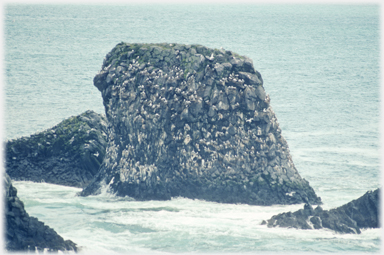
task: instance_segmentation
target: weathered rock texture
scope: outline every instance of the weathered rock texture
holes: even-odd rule
[[[31,251],[35,252],[36,249],[41,252],[45,249],[52,252],[63,251],[73,251],[77,252],[78,249],[75,243],[70,240],[65,240],[60,236],[51,228],[45,225],[35,217],[30,217],[26,211],[25,211],[23,202],[17,197],[17,190],[12,185],[10,177],[6,174],[3,179],[4,183],[4,188],[3,192],[4,198],[5,222],[6,226],[5,231],[5,238],[6,250],[14,252],[17,251]]]
[[[281,130],[264,89],[261,74],[254,69],[252,60],[229,51],[211,49],[198,45],[160,44],[133,44],[119,43],[105,58],[101,71],[94,77],[94,85],[101,91],[106,113],[110,125],[106,155],[98,175],[90,185],[82,191],[82,195],[97,194],[104,185],[108,185],[109,191],[120,196],[127,195],[139,200],[156,199],[168,199],[177,196],[229,203],[244,203],[261,205],[301,203],[305,200],[315,204],[321,202],[306,180],[301,178],[292,161],[286,141],[281,134]]]
[[[85,187],[96,174],[105,155],[107,122],[105,116],[96,113],[92,111],[87,111],[80,115],[68,118],[52,128],[30,136],[8,141],[6,144],[6,171],[11,178],[15,180],[28,180],[38,182],[44,181],[44,182],[76,187]]]
[[[261,224],[267,224],[268,227],[281,227],[303,229],[316,229],[327,228],[340,233],[356,233],[360,234],[362,228],[376,228],[380,227],[379,220],[379,210],[380,206],[379,201],[379,196],[380,192],[378,188],[377,190],[368,192],[361,197],[335,209],[328,210],[324,210],[319,206],[313,209],[311,205],[307,204],[301,209],[295,212],[282,213],[274,216],[266,222],[265,221]]]

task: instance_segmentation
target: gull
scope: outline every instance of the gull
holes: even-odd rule
[[[213,54],[213,52],[210,57],[208,57],[206,56],[207,59],[211,61],[214,59]]]

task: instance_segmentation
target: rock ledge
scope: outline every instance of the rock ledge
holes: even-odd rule
[[[28,137],[24,137],[9,141],[5,144],[6,150],[6,173],[14,180],[25,180],[37,182],[44,182],[68,186],[79,187],[85,187],[96,174],[105,155],[107,122],[105,116],[96,113],[92,111],[87,111],[79,115],[71,117],[63,121],[57,125],[45,131],[37,133]]]
[[[25,211],[23,202],[17,197],[17,190],[12,185],[11,180],[6,173],[3,179],[4,183],[5,222],[6,226],[5,231],[6,250],[14,252],[23,251],[30,251],[35,252],[36,248],[39,252],[43,252],[46,248],[49,252],[68,251],[72,251],[77,252],[78,250],[77,245],[70,240],[65,240],[60,236],[51,228],[45,225],[35,217],[30,217],[26,211]]]

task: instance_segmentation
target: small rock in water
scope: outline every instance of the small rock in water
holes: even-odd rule
[[[311,205],[307,203],[304,206],[304,208],[292,213],[293,212],[282,213],[274,216],[267,221],[263,220],[262,225],[267,224],[268,227],[284,227],[302,229],[320,229],[325,228],[333,230],[339,233],[345,233],[360,234],[362,228],[376,228],[380,227],[379,218],[379,200],[380,189],[376,189],[375,191],[369,191],[361,197],[335,209],[328,210],[324,210],[319,206],[313,209]]]

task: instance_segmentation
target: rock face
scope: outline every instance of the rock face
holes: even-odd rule
[[[262,76],[254,69],[252,60],[229,51],[211,49],[198,45],[160,44],[135,44],[119,43],[105,58],[101,71],[94,77],[94,85],[101,91],[107,118],[110,124],[106,154],[98,175],[83,191],[82,195],[97,194],[103,186],[107,185],[109,191],[119,196],[129,196],[139,200],[158,199],[162,200],[177,196],[229,203],[245,203],[259,205],[303,203],[308,201],[313,204],[322,203],[306,180],[301,178],[292,161],[286,140],[282,136],[276,117],[270,105],[270,97],[264,92]]]
[[[104,157],[107,143],[106,142],[107,121],[105,117],[92,111],[87,111],[80,115],[66,119],[54,127],[40,133],[6,142],[6,171],[11,178],[15,180],[28,180],[38,182],[44,181],[44,182],[76,187],[85,187],[96,174]]]
[[[316,229],[327,228],[340,233],[361,233],[361,228],[379,228],[379,194],[380,192],[378,188],[377,190],[368,192],[361,197],[335,209],[328,210],[324,210],[319,206],[313,209],[311,205],[307,204],[301,209],[295,212],[282,213],[274,216],[266,222],[265,221],[261,224],[267,224],[268,227],[282,227],[302,229]]]
[[[23,202],[17,197],[17,190],[12,185],[10,177],[6,174],[3,179],[4,183],[4,203],[6,231],[5,235],[6,239],[6,250],[14,252],[17,251],[30,251],[35,252],[36,249],[41,252],[45,249],[52,252],[63,251],[73,251],[77,252],[77,248],[76,244],[69,240],[65,240],[60,236],[51,228],[45,225],[35,217],[30,217],[26,211],[25,211]]]

